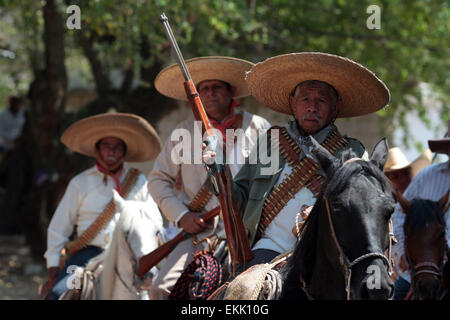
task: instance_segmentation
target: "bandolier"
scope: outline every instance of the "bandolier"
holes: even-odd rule
[[[271,129],[280,129],[278,139],[272,142],[279,145],[281,155],[292,168],[292,172],[284,178],[278,186],[275,186],[269,196],[265,200],[258,229],[258,235],[261,236],[266,228],[272,221],[301,188],[305,187],[311,190],[314,196],[317,197],[321,189],[324,182],[324,177],[318,173],[320,165],[309,157],[305,156],[299,161],[300,155],[302,151],[296,141],[292,138],[284,127],[278,127],[276,126]],[[347,145],[349,141],[335,130],[332,131],[321,145],[334,155],[341,149]]]
[[[192,212],[201,212],[212,197],[213,196],[213,192],[204,184],[197,193],[188,206],[188,209]]]
[[[66,259],[88,245],[95,237],[105,226],[111,219],[114,215],[116,211],[115,206],[114,199],[112,199],[107,205],[104,210],[89,227],[77,238],[72,241],[67,243],[65,247],[65,259]],[[131,167],[121,187],[121,196],[126,199],[128,195],[132,188],[135,184],[138,177],[141,171]]]

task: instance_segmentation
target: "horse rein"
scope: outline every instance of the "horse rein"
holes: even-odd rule
[[[388,268],[388,274],[391,275],[392,274],[391,267],[391,258],[392,236],[389,237],[389,241],[388,258],[383,253],[377,252],[372,252],[362,255],[351,262],[343,251],[343,250],[338,241],[335,231],[331,215],[330,205],[327,197],[324,197],[326,208],[328,220],[331,232],[331,236],[339,253],[339,259],[341,267],[344,271],[345,281],[345,288],[347,295],[347,300],[351,300],[351,284],[352,268],[359,263],[366,259],[375,257],[383,259],[386,264]]]

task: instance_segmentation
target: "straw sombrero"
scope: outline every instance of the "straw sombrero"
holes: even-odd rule
[[[413,177],[417,175],[422,169],[431,164],[432,160],[432,154],[430,149],[426,149],[419,157],[412,162],[409,162],[406,157],[403,153],[400,148],[396,147],[389,149],[388,157],[383,170],[386,173],[407,168],[410,167],[412,172]]]
[[[448,150],[448,146],[450,142],[450,120],[448,120],[448,128],[447,135],[444,139],[428,140],[429,149],[430,148],[432,152],[438,153],[442,153],[447,154]]]
[[[66,129],[61,138],[62,143],[70,149],[74,151],[90,157],[95,157],[95,144],[101,139],[107,137],[115,137],[124,141],[128,149],[123,160],[133,162],[142,162],[152,160],[158,155],[161,149],[161,144],[159,136],[151,125],[146,120],[139,116],[133,114],[123,113],[105,113],[85,118],[74,123]]]
[[[207,80],[220,80],[228,83],[236,89],[234,98],[240,98],[249,95],[246,81],[245,80],[245,74],[254,64],[248,61],[232,57],[216,56],[205,56],[186,60],[186,64],[193,81],[196,86],[202,81]],[[162,94],[174,99],[187,101],[186,93],[184,87],[184,78],[178,64],[174,64],[162,70],[155,79],[155,88]]]
[[[343,104],[337,117],[353,117],[368,114],[376,111],[387,105],[390,99],[390,94],[386,85],[369,70],[363,66],[349,59],[334,55],[316,52],[305,52],[280,55],[266,60],[255,65],[248,73],[246,78],[249,90],[256,100],[269,108],[282,113],[291,114],[289,98],[295,88],[299,83],[309,80],[317,80],[325,82],[333,86],[337,91]]]

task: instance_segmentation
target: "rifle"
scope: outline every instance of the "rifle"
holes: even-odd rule
[[[236,264],[242,263],[251,260],[253,256],[248,240],[247,234],[239,212],[232,198],[231,191],[231,182],[232,184],[231,172],[226,164],[213,163],[208,165],[211,180],[218,194],[230,256],[234,274]],[[191,107],[196,120],[202,121],[203,126],[207,134],[205,142],[208,150],[213,150],[218,154],[223,151],[220,146],[218,137],[215,133],[206,113],[196,88],[172,31],[169,24],[166,16],[163,12],[159,18],[164,27],[168,39],[172,48],[174,49],[177,61],[185,80],[184,87]]]
[[[149,270],[156,265],[170,253],[181,241],[187,239],[192,235],[189,232],[181,231],[172,239],[151,252],[145,255],[140,258],[138,268],[135,274],[139,277],[142,277]],[[220,207],[218,206],[202,215],[202,219],[206,222],[211,220],[220,213]]]

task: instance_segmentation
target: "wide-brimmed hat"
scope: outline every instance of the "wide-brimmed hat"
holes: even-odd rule
[[[412,172],[413,177],[417,175],[422,169],[426,167],[432,163],[432,153],[430,149],[427,149],[423,152],[422,152],[420,156],[412,162],[411,163],[410,165]]]
[[[413,162],[409,162],[404,154],[399,147],[394,147],[389,149],[388,156],[383,171],[386,173],[403,169],[410,167],[413,177],[417,175],[420,170],[431,164],[432,160],[432,154],[430,149],[427,149],[418,156]]]
[[[428,140],[428,144],[431,151],[438,153],[442,153],[447,154],[448,150],[448,145],[450,142],[450,120],[448,120],[448,129],[446,138],[433,140]]]
[[[339,111],[338,117],[354,117],[372,113],[386,106],[390,99],[390,92],[384,83],[372,72],[363,66],[347,58],[318,52],[306,52],[302,53],[291,53],[273,57],[255,65],[247,74],[247,82],[250,93],[259,103],[280,113],[291,114],[289,98],[298,84],[310,80],[316,80],[328,83],[336,89],[342,102],[342,106]]]
[[[139,116],[127,113],[104,113],[82,119],[74,123],[66,129],[61,138],[62,143],[70,149],[74,151],[90,157],[95,157],[95,144],[103,138],[110,137],[118,138],[125,142],[127,149],[124,160],[132,162],[141,162],[153,160],[159,153],[161,149],[161,142],[159,137],[155,130],[146,120]]]
[[[410,166],[410,162],[409,162],[404,154],[401,150],[401,149],[397,147],[394,147],[389,149],[388,153],[388,157],[385,164],[383,171],[385,172],[389,172],[406,168],[406,167]]]
[[[196,86],[202,81],[207,80],[218,80],[226,82],[235,88],[234,98],[241,98],[249,95],[247,84],[245,80],[245,74],[254,64],[248,61],[232,57],[218,56],[205,56],[186,60],[186,64],[193,81]],[[186,93],[184,87],[185,80],[177,63],[162,70],[155,79],[155,87],[161,94],[174,99],[187,101]]]

